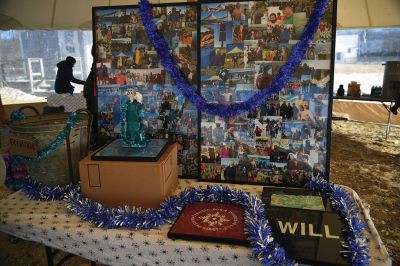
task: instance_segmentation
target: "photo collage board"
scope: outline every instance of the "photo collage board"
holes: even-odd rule
[[[127,89],[134,89],[142,93],[145,110],[144,127],[149,138],[167,138],[180,144],[178,154],[179,176],[207,181],[294,186],[303,186],[306,177],[317,176],[328,178],[329,166],[330,122],[333,65],[331,61],[331,55],[334,48],[334,9],[337,1],[332,0],[302,61],[283,89],[253,111],[236,117],[226,118],[201,113],[185,99],[161,65],[160,61],[146,34],[136,6],[94,8],[94,38],[96,45],[96,73],[98,92],[98,129],[100,142],[120,137],[120,106],[128,98],[125,94]],[[163,4],[153,5],[153,15],[154,21],[167,43],[181,70],[193,86],[207,101],[226,105],[247,100],[259,90],[270,85],[282,65],[287,61],[293,47],[299,40],[314,6],[315,0],[280,0],[228,2],[209,0],[196,3]]]
[[[300,186],[304,184],[306,177],[317,176],[326,177],[329,170],[329,136],[331,101],[331,52],[334,48],[332,34],[334,27],[333,9],[335,4],[332,0],[311,44],[299,66],[281,91],[251,112],[228,119],[206,114],[201,115],[201,180],[237,183],[265,184],[291,186]],[[201,3],[200,48],[201,95],[208,101],[228,105],[237,102],[245,101],[261,89],[269,86],[299,40],[314,6],[314,1],[304,0],[211,2]]]
[[[169,76],[161,65],[157,53],[149,41],[139,14],[139,8],[135,6],[121,6],[119,7],[106,7],[94,8],[93,12],[96,67],[96,79],[98,91],[98,141],[99,145],[120,137],[120,127],[121,105],[129,99],[126,95],[127,90],[132,89],[141,93],[145,110],[144,125],[146,135],[150,138],[167,138],[180,144],[178,150],[179,177],[198,178],[198,123],[198,110],[192,106],[178,90]],[[197,66],[197,6],[185,3],[178,5],[160,5],[153,8],[153,15],[154,21],[165,39],[182,72],[188,77],[188,81],[193,85],[193,89],[197,91],[197,79],[198,75]]]

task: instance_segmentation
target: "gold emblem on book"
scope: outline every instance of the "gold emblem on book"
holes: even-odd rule
[[[231,211],[219,208],[213,208],[211,209],[207,209],[201,210],[192,215],[191,220],[192,224],[196,227],[203,230],[212,231],[216,232],[217,231],[225,231],[237,225],[238,219],[237,215]]]

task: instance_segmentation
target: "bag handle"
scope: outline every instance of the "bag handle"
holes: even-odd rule
[[[86,113],[88,116],[88,126],[87,141],[86,148],[84,156],[86,157],[88,155],[90,146],[91,128],[93,117],[92,113],[87,109],[78,109],[76,112],[78,115],[82,113]],[[68,163],[70,178],[71,181],[74,185],[78,184],[79,180],[75,180],[73,176],[72,156],[70,138],[70,130],[69,133],[66,139],[66,144],[68,159]]]
[[[93,119],[93,114],[87,109],[79,109],[75,112],[79,115],[81,113],[86,113],[88,116],[88,120],[87,137],[87,142],[85,154],[86,157],[89,153],[90,148],[91,134]]]
[[[22,111],[26,109],[30,109],[30,110],[34,111],[34,113],[38,116],[40,116],[40,112],[34,107],[30,105],[25,105],[21,107],[18,109],[18,110],[22,112]]]

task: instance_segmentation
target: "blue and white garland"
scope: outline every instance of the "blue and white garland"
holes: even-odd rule
[[[292,75],[301,61],[309,46],[320,24],[329,0],[316,0],[314,9],[310,16],[307,24],[299,40],[293,48],[288,60],[280,69],[277,75],[272,82],[271,86],[264,88],[255,94],[246,101],[232,104],[228,106],[222,104],[210,103],[206,102],[204,98],[197,94],[193,88],[188,82],[185,76],[177,66],[176,61],[170,53],[169,48],[165,41],[158,31],[152,16],[152,7],[148,0],[139,0],[139,6],[141,18],[145,26],[144,28],[150,41],[157,52],[162,64],[180,91],[195,107],[203,112],[224,117],[230,117],[238,115],[245,112],[250,112],[263,103],[273,94],[279,92]]]
[[[251,242],[251,250],[264,265],[294,265],[294,261],[287,259],[284,251],[278,244],[274,243],[269,224],[265,217],[265,206],[259,199],[250,193],[217,185],[209,186],[205,189],[188,188],[181,192],[179,196],[173,196],[166,199],[160,206],[158,210],[153,209],[143,210],[139,208],[129,206],[114,208],[108,208],[102,204],[94,202],[82,194],[77,186],[53,187],[42,186],[36,182],[27,180],[23,190],[31,199],[40,200],[57,200],[64,199],[67,203],[67,208],[76,214],[83,220],[87,221],[99,227],[112,228],[125,227],[138,230],[145,230],[155,228],[172,221],[177,218],[181,210],[186,206],[196,201],[219,202],[244,205],[245,209],[245,221],[248,238]],[[344,220],[345,249],[344,254],[353,264],[363,266],[369,264],[369,251],[364,232],[365,224],[357,215],[357,206],[345,189],[318,177],[307,180],[305,187],[323,195],[328,195],[334,208]]]
[[[70,132],[71,128],[73,128],[78,120],[78,114],[75,112],[71,112],[69,118],[65,121],[66,127],[59,134],[53,142],[46,148],[38,152],[38,154],[36,157],[14,156],[12,158],[19,162],[24,161],[40,161],[46,158],[59,148],[58,147],[64,142],[64,141],[68,136]],[[19,114],[13,112],[12,118],[16,118],[13,120],[21,120],[25,118],[25,116],[20,115],[22,112],[19,111]]]
[[[66,196],[67,208],[76,214],[82,219],[91,223],[99,227],[110,228],[124,227],[139,230],[146,230],[158,227],[163,224],[170,223],[177,218],[184,207],[198,201],[213,202],[217,202],[243,205],[246,209],[244,214],[248,238],[251,242],[251,248],[253,252],[264,265],[295,265],[294,260],[287,259],[284,251],[278,244],[274,242],[269,224],[264,215],[265,211],[265,207],[261,200],[247,192],[218,185],[212,185],[204,189],[188,188],[181,192],[179,196],[173,196],[168,198],[161,204],[159,209],[148,209],[144,211],[140,208],[128,206],[115,208],[108,208],[85,197],[76,189],[71,190]]]
[[[317,193],[324,195],[329,195],[333,207],[344,220],[344,228],[345,242],[344,246],[346,250],[343,251],[345,257],[346,257],[355,265],[368,265],[370,260],[369,255],[369,250],[364,232],[366,225],[358,216],[357,207],[355,201],[351,198],[346,190],[342,187],[338,186],[323,179],[315,178],[311,178],[305,185],[305,187]]]
[[[70,192],[73,189],[77,189],[79,192],[79,187],[71,185],[59,186],[47,186],[41,185],[38,181],[34,180],[27,176],[24,181],[22,190],[29,198],[33,200],[50,201],[59,200],[63,200],[66,194]]]

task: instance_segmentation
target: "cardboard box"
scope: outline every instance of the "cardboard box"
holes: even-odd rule
[[[97,161],[92,160],[90,155],[79,162],[79,167],[81,182],[81,188],[84,195],[97,202],[104,203],[107,207],[112,207],[130,205],[145,208],[158,208],[161,202],[175,191],[178,181],[177,152],[177,145],[175,144],[168,147],[157,162],[140,162],[118,161]]]

